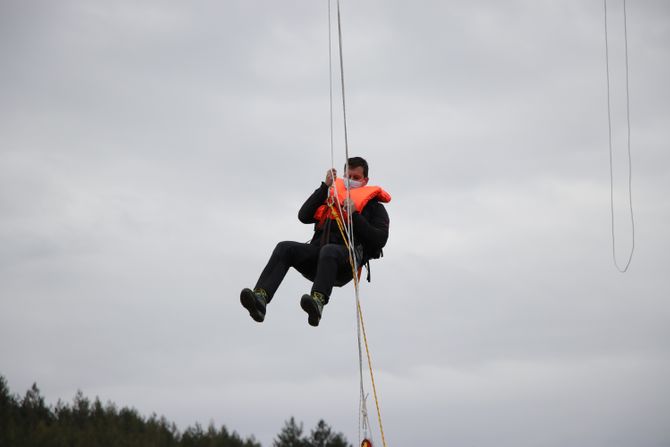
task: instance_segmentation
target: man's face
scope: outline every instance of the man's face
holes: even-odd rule
[[[362,186],[368,185],[367,184],[369,179],[366,177],[364,177],[364,168],[359,166],[354,168],[348,167],[347,170],[347,176],[352,180],[358,181],[362,182]]]

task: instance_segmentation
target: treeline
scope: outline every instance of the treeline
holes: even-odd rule
[[[213,447],[262,447],[253,436],[245,439],[223,426],[218,429],[211,424],[205,430],[199,423],[180,432],[175,424],[155,415],[145,418],[134,409],[126,407],[119,409],[112,403],[102,404],[97,396],[93,402],[78,391],[70,405],[59,400],[53,407],[46,404],[35,383],[22,398],[11,393],[4,377],[0,376],[0,447]],[[273,442],[273,447],[351,447],[342,433],[335,433],[324,421],[320,421],[308,436],[303,434],[303,426],[290,417]]]

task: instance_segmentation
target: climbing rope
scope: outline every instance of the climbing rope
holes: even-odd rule
[[[335,164],[334,159],[334,132],[333,128],[334,124],[333,113],[333,90],[332,83],[333,85],[332,52],[332,41],[331,34],[332,36],[331,23],[331,2],[328,0],[328,41],[329,71],[329,95],[330,105],[329,109],[330,117],[330,144],[331,166],[331,178],[334,178],[334,168]]]
[[[333,113],[334,104],[333,97],[332,30],[331,25],[332,21],[331,0],[328,0],[328,19],[329,69],[330,125],[331,171],[332,182],[331,187],[334,197],[329,194],[328,204],[333,218],[336,222],[341,235],[349,254],[349,260],[352,271],[355,292],[360,388],[359,413],[359,444],[361,444],[361,428],[362,426],[367,443],[369,422],[367,413],[366,402],[367,396],[364,389],[362,347],[364,343],[367,361],[383,446],[386,447],[386,443],[369,346],[360,299],[359,284],[361,268],[357,264],[353,227],[353,219],[347,219],[343,222],[341,217],[346,214],[338,199],[334,184],[335,179]],[[349,159],[349,151],[344,78],[341,14],[340,1],[337,0],[337,30],[339,57],[341,95],[342,103],[345,160]],[[351,216],[350,186],[348,180],[348,173],[345,165],[344,175],[346,191],[347,216]],[[337,202],[337,210],[333,204]]]
[[[607,16],[607,0],[604,0],[604,20],[605,42],[605,53],[607,88],[608,128],[609,142],[610,196],[611,224],[612,255],[614,264],[620,273],[625,273],[629,268],[635,248],[635,223],[633,207],[632,190],[632,169],[630,112],[629,77],[628,45],[627,28],[626,0],[623,0],[623,16],[625,51],[625,82],[626,104],[627,136],[628,174],[628,190],[631,230],[631,248],[625,265],[622,269],[617,260],[616,250],[614,196],[613,150],[611,92],[609,50],[609,42]]]
[[[346,227],[342,222],[341,215],[333,205],[330,200],[328,204],[331,211],[332,219],[336,221],[339,230],[349,254],[349,259],[353,277],[356,296],[357,319],[363,338],[374,398],[375,402],[382,441],[384,447],[386,447],[386,443],[379,402],[374,375],[370,351],[364,321],[362,309],[360,302],[359,283],[361,270],[357,266],[355,254],[353,247],[349,243],[346,233]],[[362,361],[359,360],[359,371],[362,371]],[[367,411],[363,410],[365,419],[367,417]],[[365,401],[365,395],[362,400]]]

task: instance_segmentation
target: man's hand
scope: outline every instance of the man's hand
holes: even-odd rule
[[[336,179],[337,175],[337,171],[334,169],[329,169],[327,172],[325,181],[324,181],[326,185],[330,187],[333,183],[334,179]]]

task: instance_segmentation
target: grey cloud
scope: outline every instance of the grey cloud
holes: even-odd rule
[[[309,239],[311,228],[296,222],[297,208],[321,180],[330,163],[326,3],[265,1],[112,3],[72,2],[1,2],[0,53],[7,63],[0,75],[0,371],[17,392],[37,381],[49,401],[71,398],[77,389],[185,424],[215,422],[258,437],[266,446],[291,414],[311,426],[321,417],[355,441],[358,395],[354,305],[352,288],[336,289],[319,330],[308,328],[297,300],[310,283],[290,271],[262,326],[251,321],[237,301],[240,288],[252,286],[277,241]],[[391,236],[383,260],[372,263],[372,284],[362,284],[363,303],[390,446],[423,444],[649,446],[668,442],[661,415],[668,413],[661,391],[668,386],[668,204],[668,38],[668,5],[660,0],[629,5],[634,177],[638,248],[629,273],[618,275],[611,262],[606,106],[601,5],[578,2],[494,2],[444,3],[425,1],[410,3],[343,3],[349,149],[371,161],[371,179],[390,191]],[[615,149],[617,247],[622,257],[630,245],[626,202],[620,52],[614,55]],[[336,165],[343,164],[342,120],[335,110]],[[619,27],[613,22],[614,51],[621,51]]]

